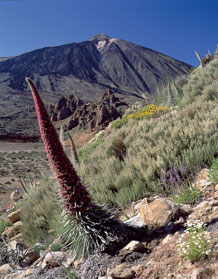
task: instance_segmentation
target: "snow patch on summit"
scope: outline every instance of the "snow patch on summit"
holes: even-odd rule
[[[106,42],[106,40],[101,40],[103,41],[98,41],[98,44],[96,46],[97,49],[100,50],[105,46]]]

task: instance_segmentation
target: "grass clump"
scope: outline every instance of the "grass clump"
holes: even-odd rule
[[[12,225],[11,222],[7,221],[3,219],[0,219],[0,235],[3,233],[6,228],[11,226]]]
[[[80,149],[78,152],[79,157],[84,163],[87,162],[90,156],[95,150],[98,146],[104,142],[104,139],[102,138],[100,138],[95,141]]]
[[[218,159],[214,160],[211,167],[209,171],[209,175],[208,175],[210,180],[214,183],[218,183]]]
[[[202,198],[202,194],[196,187],[192,186],[186,186],[182,188],[181,189],[177,194],[173,196],[174,201],[180,204],[193,204],[198,200],[201,198]]]
[[[37,242],[50,241],[55,237],[55,232],[53,236],[48,236],[48,231],[54,230],[54,232],[58,231],[58,217],[60,213],[60,209],[57,202],[57,195],[56,190],[55,183],[52,179],[46,178],[48,179],[43,179],[37,187],[37,190],[28,197],[23,205],[21,210],[22,214],[23,225],[23,229],[22,233],[24,238],[27,243],[32,245]],[[51,239],[48,238],[51,237]]]
[[[122,117],[124,118],[118,119],[112,122],[111,127],[115,129],[119,129],[120,128],[128,123],[128,119],[127,116]]]
[[[63,247],[63,243],[62,245],[61,241],[55,240],[50,246],[51,251],[55,252],[56,251],[61,251]]]
[[[124,161],[124,159],[127,154],[127,149],[124,143],[121,138],[115,138],[112,142],[112,143],[109,147],[106,152],[109,157],[111,156],[115,156],[117,158],[121,161]]]
[[[218,59],[215,59],[212,61],[203,68],[199,69],[196,73],[190,76],[189,79],[188,83],[184,86],[183,91],[184,96],[183,97],[182,102],[184,105],[188,105],[193,103],[196,102],[201,103],[205,101],[216,101],[217,103],[218,91]]]

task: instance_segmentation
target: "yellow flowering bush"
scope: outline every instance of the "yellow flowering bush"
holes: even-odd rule
[[[157,108],[154,104],[150,104],[152,105],[149,105],[137,112],[129,115],[126,117],[129,119],[138,119],[136,120],[151,118],[156,118],[170,111],[171,110],[167,107],[163,106],[157,106]]]

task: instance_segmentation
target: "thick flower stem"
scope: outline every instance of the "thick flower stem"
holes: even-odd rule
[[[27,81],[32,91],[33,96],[36,108],[41,136],[45,146],[45,148],[61,188],[61,192],[65,207],[70,214],[74,215],[75,211],[84,212],[92,207],[90,195],[81,182],[80,179],[63,149],[62,145],[59,140],[59,137],[53,124],[46,110],[43,102],[32,81],[27,77]]]

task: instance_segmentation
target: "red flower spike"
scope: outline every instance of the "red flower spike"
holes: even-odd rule
[[[43,102],[37,90],[32,81],[27,77],[26,80],[30,86],[35,104],[38,120],[41,136],[44,143],[47,154],[55,173],[60,186],[63,200],[68,211],[71,215],[75,215],[73,213],[80,211],[81,213],[86,211],[92,207],[91,199],[89,194],[85,187],[82,184],[73,166],[70,161],[66,155],[60,142],[59,137],[53,124],[51,121]]]

